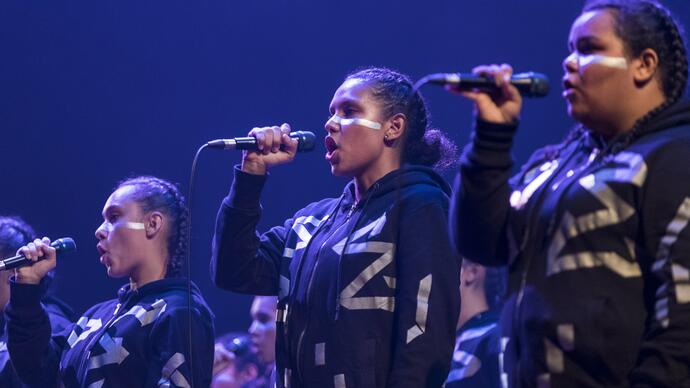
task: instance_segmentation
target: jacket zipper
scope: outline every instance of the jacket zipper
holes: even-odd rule
[[[94,335],[84,348],[84,352],[80,364],[80,372],[82,385],[86,383],[86,377],[89,370],[86,366],[87,361],[90,359],[91,351],[92,347],[98,342],[111,326],[117,318],[119,318],[120,314],[125,308],[126,303],[122,303],[117,305],[112,317],[110,318],[102,328],[99,335]]]
[[[344,222],[334,229],[334,231],[327,236],[317,251],[314,267],[309,276],[308,285],[307,283],[306,303],[307,307],[309,306],[312,284],[313,286],[313,277],[318,267],[320,255],[322,250],[326,244],[337,232],[341,230],[343,226],[347,225],[357,205],[357,201],[350,209],[347,214]],[[308,308],[307,313],[307,320],[305,326],[302,330],[299,337],[296,352],[296,361],[295,365],[297,374],[301,376],[301,373],[299,369],[301,358],[301,348],[304,336],[309,326],[310,318],[309,320],[310,312]],[[346,245],[342,248],[345,249]]]
[[[530,222],[523,236],[523,241],[519,249],[525,257],[526,262],[521,275],[520,284],[513,314],[512,331],[517,332],[515,326],[519,324],[521,316],[521,306],[525,291],[528,273],[531,266],[533,251],[530,255],[526,255],[526,251],[531,232],[538,222],[538,218],[534,218],[545,201],[547,191],[561,170],[569,164],[575,155],[573,151],[564,162],[562,166],[556,168],[552,176],[544,183],[543,188],[539,195],[538,200],[530,210],[528,215]],[[601,153],[597,153],[594,157],[590,157],[586,165],[579,170],[575,175],[569,178],[571,183],[577,181],[590,166],[597,160]],[[547,233],[551,228],[551,224],[554,223],[553,217],[547,226]],[[566,179],[561,179],[558,184],[560,185]],[[563,191],[562,196],[567,190],[567,186]],[[518,366],[520,362],[518,357]]]

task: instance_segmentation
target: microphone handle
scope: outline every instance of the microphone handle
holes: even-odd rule
[[[0,261],[0,271],[4,270],[8,270],[32,264],[33,262],[25,257],[24,255],[18,255]],[[73,239],[67,237],[65,238],[57,239],[50,244],[50,246],[56,249],[56,254],[59,254],[74,251],[76,250],[76,245]],[[43,259],[43,257],[39,257],[39,261]]]
[[[229,139],[218,139],[210,141],[205,144],[209,147],[212,148],[228,150],[257,150],[257,143],[256,138],[252,136],[246,137],[237,137]],[[299,141],[297,152],[311,151],[314,147],[314,133],[303,131],[296,131],[289,134],[290,137]],[[282,144],[280,147],[281,151],[285,150]]]

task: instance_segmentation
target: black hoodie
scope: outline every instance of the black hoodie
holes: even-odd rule
[[[503,355],[506,377],[511,387],[543,386],[560,387],[644,386],[663,387],[690,387],[690,230],[687,226],[690,216],[690,103],[680,102],[666,109],[642,128],[635,139],[620,152],[606,152],[619,138],[607,144],[588,132],[562,149],[554,161],[543,150],[536,152],[518,175],[509,180],[512,163],[510,152],[516,127],[479,122],[463,158],[456,188],[451,229],[460,253],[484,265],[510,264],[509,297],[501,319]]]
[[[0,315],[0,329],[2,332],[0,335],[0,387],[5,388],[23,387],[24,386],[13,367],[7,347],[7,335],[4,314]],[[41,302],[48,315],[51,327],[53,332],[59,332],[65,329],[72,324],[74,313],[70,307],[52,294],[48,293],[44,297]]]
[[[279,295],[277,327],[277,373],[279,386],[308,387],[437,387],[443,383],[449,368],[459,307],[459,283],[458,264],[443,223],[447,220],[449,186],[433,170],[422,167],[405,167],[388,174],[375,183],[358,203],[355,199],[353,183],[348,184],[341,197],[310,204],[281,225],[260,236],[255,230],[261,211],[258,198],[267,177],[243,173],[237,168],[230,193],[220,208],[213,247],[212,275],[218,287],[250,294]]]
[[[118,298],[94,305],[76,322],[60,333],[52,333],[48,316],[40,303],[44,288],[39,285],[22,284],[11,281],[10,302],[5,310],[8,323],[8,347],[13,365],[21,379],[30,386],[41,387],[190,387],[193,372],[194,386],[205,387],[210,385],[214,346],[213,315],[196,287],[192,284],[192,332],[193,338],[192,355],[193,371],[190,370],[188,297],[186,280],[170,278],[147,283],[136,290],[130,290],[129,284],[119,289]]]

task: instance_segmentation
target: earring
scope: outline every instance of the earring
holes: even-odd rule
[[[387,134],[385,135],[384,136],[384,140],[387,140],[385,141],[389,140],[388,134]]]

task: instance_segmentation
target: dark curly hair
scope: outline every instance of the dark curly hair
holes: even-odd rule
[[[135,188],[132,194],[132,199],[139,204],[144,212],[158,211],[168,216],[171,223],[168,237],[168,249],[169,259],[167,264],[166,277],[170,278],[180,276],[181,269],[186,257],[188,246],[189,213],[184,197],[176,185],[166,180],[151,176],[139,176],[122,181],[117,185],[116,190],[125,186],[131,186]]]
[[[2,258],[13,255],[21,247],[36,239],[36,234],[32,227],[19,217],[11,216],[0,216],[0,258]]]
[[[401,113],[407,117],[407,125],[402,156],[402,162],[430,166],[440,169],[444,169],[454,166],[457,161],[457,146],[439,130],[429,127],[430,118],[425,101],[419,92],[413,90],[413,83],[408,76],[387,68],[369,67],[350,74],[345,79],[356,79],[364,81],[369,87],[373,96],[382,106],[384,115],[388,118],[396,114]]]

